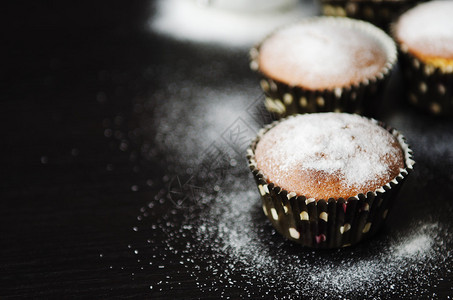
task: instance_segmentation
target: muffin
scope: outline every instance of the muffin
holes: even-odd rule
[[[409,101],[423,110],[436,114],[453,115],[453,109],[453,1],[433,1],[418,5],[401,16],[393,27],[393,35],[399,46],[405,88]]]
[[[297,113],[334,111],[339,112],[343,111],[373,115],[379,106],[378,96],[396,61],[396,47],[392,39],[379,29],[370,24],[345,18],[315,17],[280,29],[268,36],[261,43],[251,50],[251,68],[259,73],[261,80],[261,86],[266,96],[265,105],[268,110],[280,117]]]
[[[387,127],[373,119],[369,119],[358,115],[343,113],[316,113],[312,114],[295,115],[273,123],[261,131],[248,150],[249,165],[257,184],[263,203],[263,211],[278,231],[287,238],[308,247],[319,248],[335,248],[352,245],[374,234],[382,224],[392,206],[402,183],[413,166],[414,162],[411,158],[411,152],[402,135],[395,130]]]
[[[323,14],[327,16],[335,16],[346,17],[363,20],[369,22],[382,29],[388,31],[391,23],[405,11],[416,5],[421,0],[383,0],[379,1],[371,0],[320,0],[322,11]]]

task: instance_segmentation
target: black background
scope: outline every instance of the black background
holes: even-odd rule
[[[247,50],[179,41],[150,32],[148,23],[154,12],[153,3],[142,1],[111,1],[103,3],[37,2],[11,4],[3,9],[4,21],[1,46],[1,108],[2,163],[0,223],[0,296],[33,298],[70,297],[210,298],[229,297],[300,298],[295,288],[279,289],[280,285],[271,280],[242,275],[247,272],[236,265],[235,272],[225,273],[230,262],[226,256],[205,249],[198,253],[200,240],[180,228],[190,222],[197,223],[197,213],[202,214],[215,200],[218,187],[212,189],[213,178],[198,177],[196,185],[205,189],[201,196],[172,198],[169,192],[175,179],[186,180],[192,172],[180,172],[177,167],[188,163],[179,160],[178,155],[154,143],[167,139],[159,131],[161,120],[172,120],[171,109],[160,109],[174,101],[187,102],[187,109],[177,121],[190,127],[191,107],[201,104],[192,99],[193,92],[178,94],[178,82],[187,80],[212,89],[247,85],[254,95],[243,107],[261,108],[258,80],[248,69]],[[417,165],[386,228],[372,241],[351,249],[329,252],[313,252],[289,243],[275,233],[258,209],[251,212],[262,236],[280,251],[301,257],[314,264],[324,259],[337,263],[352,255],[356,261],[378,254],[388,243],[388,239],[405,232],[415,222],[426,220],[442,223],[441,252],[429,265],[441,265],[438,269],[421,269],[409,275],[433,279],[422,284],[409,278],[389,295],[388,288],[377,285],[368,296],[382,298],[448,298],[452,293],[453,276],[450,271],[452,266],[453,158],[453,123],[450,118],[436,118],[408,108],[402,100],[401,83],[397,72],[387,93],[386,107],[376,116],[403,132],[414,150]],[[244,160],[238,155],[236,169],[220,164],[221,177],[215,177],[217,186],[231,186],[224,173],[236,174],[239,181],[251,182]],[[343,295],[348,298],[364,298],[363,291],[349,291]],[[211,103],[224,105],[219,98],[212,97]],[[185,252],[186,241],[196,245]],[[197,197],[211,198],[196,205]],[[204,138],[188,130],[195,140]],[[222,275],[212,271],[212,265],[216,265]],[[180,263],[181,259],[190,261],[189,265]],[[308,293],[306,297],[317,297],[316,293]],[[193,191],[181,188],[182,194]]]

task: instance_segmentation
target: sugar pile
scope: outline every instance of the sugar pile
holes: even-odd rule
[[[153,31],[171,36],[178,39],[199,42],[210,42],[233,47],[249,47],[251,46],[277,27],[299,19],[304,16],[313,15],[316,11],[312,5],[304,5],[300,2],[289,8],[284,7],[279,10],[269,11],[265,10],[260,12],[255,9],[250,11],[250,7],[246,6],[244,1],[244,12],[234,11],[212,7],[205,7],[196,4],[196,1],[180,0],[161,0],[157,2],[156,14],[150,21],[150,26]]]

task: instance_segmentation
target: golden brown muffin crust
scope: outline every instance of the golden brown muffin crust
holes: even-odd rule
[[[345,199],[380,188],[396,177],[404,166],[404,156],[398,141],[387,131],[370,120],[360,116],[340,113],[322,113],[301,115],[287,119],[265,133],[258,143],[255,152],[255,157],[258,169],[264,174],[267,179],[268,183],[273,183],[289,192],[294,192],[298,195],[316,199],[343,198]]]
[[[440,61],[444,63],[453,63],[453,1],[433,1],[421,4],[402,15],[398,21],[395,28],[395,33],[396,39],[414,55],[423,61],[427,62],[434,61]]]
[[[260,71],[267,77],[280,81],[292,86],[298,86],[311,90],[330,89],[357,84],[365,79],[370,79],[376,76],[386,64],[387,58],[385,50],[375,37],[368,33],[344,24],[344,22],[327,22],[321,18],[312,22],[300,23],[276,32],[264,41],[260,47],[258,61]]]

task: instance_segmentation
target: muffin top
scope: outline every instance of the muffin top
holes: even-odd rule
[[[298,86],[310,90],[331,89],[348,86],[374,77],[381,72],[387,61],[387,54],[381,41],[369,30],[365,30],[361,27],[372,28],[377,31],[372,25],[347,19],[319,18],[303,22],[282,29],[269,36],[260,46],[258,60],[259,69],[265,76],[285,83],[291,86]],[[353,24],[362,26],[350,26]]]
[[[411,53],[420,58],[438,58],[453,59],[453,1],[431,1],[419,5],[403,14],[398,21],[395,28],[395,38],[406,47]]]
[[[342,198],[346,199],[380,188],[395,178],[405,166],[403,152],[397,139],[374,120],[356,115],[341,113],[318,113],[299,115],[285,119],[264,134],[259,141],[255,150],[255,158],[258,169],[262,172],[269,183],[273,183],[289,192],[294,192],[298,195],[316,199]]]

